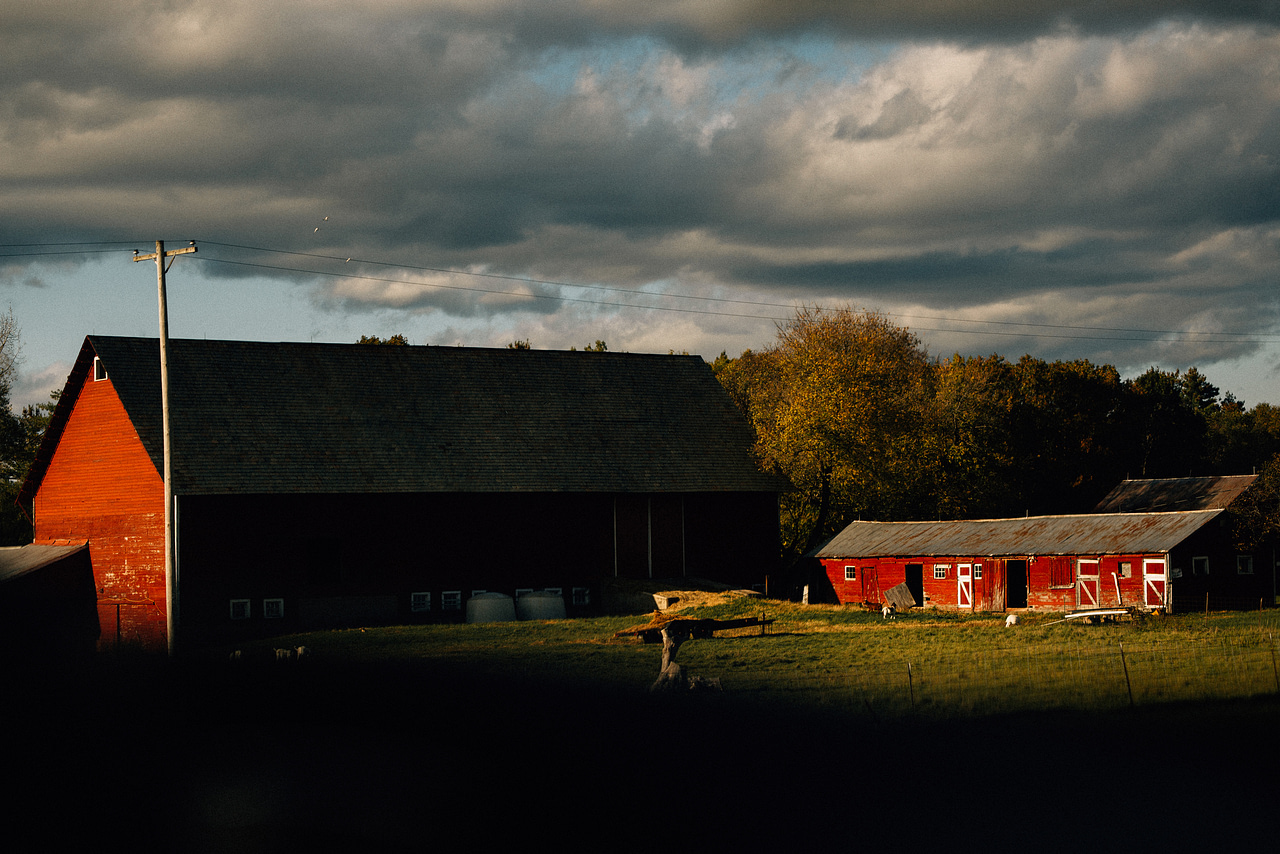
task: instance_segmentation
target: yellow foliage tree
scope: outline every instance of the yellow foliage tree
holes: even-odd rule
[[[750,419],[756,435],[756,450],[763,466],[787,476],[795,488],[782,499],[783,549],[793,555],[803,554],[855,518],[895,518],[906,507],[916,505],[925,448],[920,439],[926,417],[932,377],[930,361],[917,336],[878,312],[804,307],[779,328],[776,342],[761,353],[747,352],[720,370],[721,380]]]

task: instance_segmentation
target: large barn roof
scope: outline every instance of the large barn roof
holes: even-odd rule
[[[170,340],[170,374],[174,488],[180,494],[361,493],[386,492],[656,492],[779,491],[779,481],[757,469],[746,424],[705,363],[695,356],[439,347]],[[34,491],[79,387],[91,378],[93,355],[97,355],[158,471],[163,471],[158,340],[88,336],[23,493]]]
[[[989,556],[1157,554],[1169,551],[1222,512],[1216,510],[1164,513],[1120,513],[934,522],[853,522],[816,552],[818,558],[915,557],[938,556]]]
[[[1124,480],[1095,507],[1095,512],[1103,513],[1126,512],[1147,512],[1225,509],[1255,480],[1256,475],[1238,475],[1160,479]]]

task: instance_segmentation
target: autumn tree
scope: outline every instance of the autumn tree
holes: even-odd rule
[[[583,349],[584,352],[607,352],[608,348],[606,342],[598,338],[594,343],[585,345]],[[577,351],[576,347],[571,346],[569,351]]]
[[[927,480],[930,486],[935,519],[991,517],[1016,513],[1022,499],[1015,487],[1021,462],[1017,454],[1013,427],[1020,400],[1018,378],[1013,367],[1002,356],[966,357],[958,354],[937,363],[931,419],[925,441],[929,450]]]
[[[1208,427],[1205,412],[1205,383],[1200,383],[1198,372],[1193,378],[1194,388],[1188,389],[1180,372],[1152,368],[1127,383],[1124,418],[1135,444],[1132,449],[1133,477],[1183,477],[1195,474],[1206,474],[1204,463],[1206,456]]]
[[[1010,427],[1015,464],[1010,485],[1011,495],[1018,505],[1010,508],[1016,516],[1018,510],[1034,515],[1087,511],[1125,476],[1131,465],[1131,440],[1126,437],[1127,425],[1122,408],[1127,390],[1116,367],[1079,360],[1049,362],[1026,355],[1014,366],[1019,391]]]
[[[1240,552],[1253,552],[1264,542],[1280,537],[1280,454],[1276,454],[1262,467],[1255,481],[1231,506],[1229,513],[1233,537]]]
[[[367,336],[363,335],[356,343],[361,344],[380,345],[405,346],[409,344],[407,337],[402,334],[395,334],[387,338],[383,339],[376,336]]]
[[[783,549],[793,556],[803,554],[856,518],[892,519],[910,515],[919,507],[923,450],[920,440],[932,376],[929,359],[917,336],[876,312],[803,308],[779,328],[776,341],[760,353],[748,351],[716,374],[751,421],[756,437],[756,450],[763,466],[786,476],[795,488],[781,499]]]

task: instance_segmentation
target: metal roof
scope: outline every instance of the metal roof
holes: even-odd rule
[[[1132,512],[1157,512],[1224,509],[1252,484],[1257,475],[1238,475],[1163,479],[1124,480],[1094,508],[1097,513]]]
[[[1097,555],[1166,553],[1220,514],[1221,510],[1163,513],[1120,513],[1033,517],[1006,519],[924,522],[854,522],[815,553],[820,558],[963,556]]]
[[[0,582],[6,582],[48,566],[87,548],[87,542],[75,545],[55,545],[31,544],[19,547],[0,547]]]
[[[181,494],[380,493],[392,492],[779,492],[785,484],[758,469],[748,426],[705,362],[696,356],[440,347],[170,340],[170,376],[175,491]],[[88,336],[23,491],[32,494],[56,446],[58,436],[98,356],[157,471],[163,471],[158,340]]]

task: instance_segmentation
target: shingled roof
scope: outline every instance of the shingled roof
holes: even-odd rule
[[[1101,513],[1155,511],[1173,511],[1225,509],[1255,481],[1256,475],[1238,475],[1160,479],[1124,480],[1096,506],[1095,511]]]
[[[170,340],[170,373],[174,487],[179,494],[369,493],[390,492],[777,492],[782,484],[756,467],[746,424],[705,363],[695,356],[438,347]],[[80,388],[97,355],[158,471],[163,471],[158,340],[90,335],[85,343],[23,493],[33,493]]]

